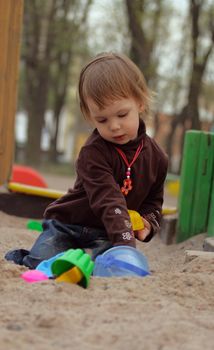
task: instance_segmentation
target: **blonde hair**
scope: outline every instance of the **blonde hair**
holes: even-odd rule
[[[144,78],[143,74],[140,70],[127,56],[110,52],[111,53],[103,53],[98,55],[89,62],[81,71],[79,81],[79,96],[80,108],[86,119],[90,114],[87,102],[89,98],[101,109],[105,108],[111,102],[118,99],[132,97],[144,105],[144,115],[149,114],[150,107],[151,95]]]

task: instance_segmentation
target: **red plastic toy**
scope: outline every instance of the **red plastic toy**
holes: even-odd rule
[[[12,170],[12,175],[10,181],[11,182],[17,182],[22,184],[29,185],[33,186],[46,188],[48,187],[47,184],[43,178],[37,171],[32,168],[27,166],[17,165],[13,165]]]

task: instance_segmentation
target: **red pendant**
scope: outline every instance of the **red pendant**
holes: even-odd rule
[[[121,192],[125,195],[127,195],[130,190],[131,192],[132,188],[132,180],[129,178],[125,179],[124,179],[123,183],[123,187],[121,187]]]
[[[127,158],[123,151],[120,148],[116,147],[115,148],[122,158],[127,166],[127,169],[126,174],[127,178],[123,181],[123,185],[121,188],[121,192],[125,195],[127,195],[132,189],[132,180],[130,179],[131,173],[131,167],[137,159],[143,147],[143,140],[140,145],[138,147],[131,162],[129,163]]]

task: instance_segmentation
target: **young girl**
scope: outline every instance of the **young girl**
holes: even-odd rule
[[[69,189],[65,195],[48,206],[44,214],[43,231],[30,251],[22,249],[10,251],[6,255],[6,259],[34,268],[42,261],[70,248],[91,248],[93,258],[112,246],[121,245],[127,245],[135,247],[135,238],[145,242],[149,241],[159,229],[163,199],[163,188],[167,170],[167,157],[152,138],[147,135],[145,125],[141,117],[147,115],[149,109],[150,95],[143,76],[141,72],[129,58],[123,55],[111,53],[105,53],[97,56],[93,59],[82,69],[79,80],[79,97],[81,110],[86,120],[93,125],[94,130],[81,150],[76,165],[77,178],[73,189]],[[142,216],[145,229],[133,232],[128,209],[138,211]]]

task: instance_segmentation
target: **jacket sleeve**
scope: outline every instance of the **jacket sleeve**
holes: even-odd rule
[[[123,195],[120,190],[119,186],[114,179],[113,174],[110,157],[107,153],[108,150],[99,149],[98,146],[92,145],[94,146],[87,146],[82,148],[77,163],[77,172],[82,181],[83,185],[88,197],[89,204],[95,216],[100,217],[109,238],[113,245],[126,245],[135,246],[135,240],[131,225],[126,203]]]
[[[140,210],[139,210],[142,217],[146,219],[151,225],[151,233],[146,238],[144,241],[146,242],[150,241],[153,236],[159,231],[160,227],[161,220],[162,214],[161,215],[163,201],[164,189],[164,184],[167,173],[168,163],[168,159],[166,155],[164,155],[159,161],[158,171],[157,175],[156,180],[152,186],[150,191],[147,197],[142,204]]]

